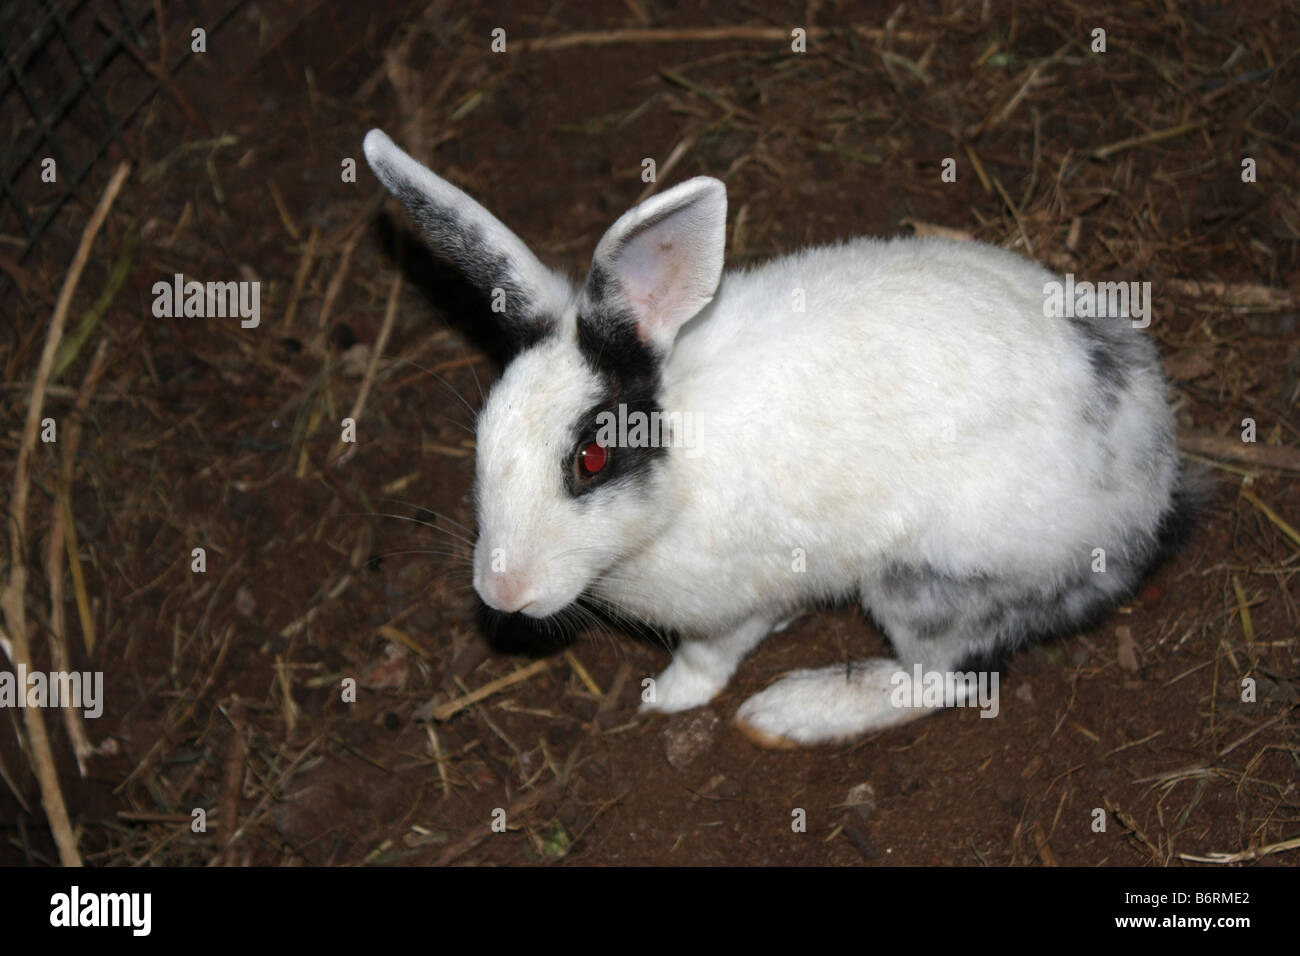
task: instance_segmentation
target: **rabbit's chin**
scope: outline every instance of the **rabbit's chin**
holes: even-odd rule
[[[530,603],[518,612],[524,616],[538,621],[545,620],[555,617],[574,605],[581,593],[566,597],[560,597],[539,599]]]
[[[521,606],[510,607],[501,605],[480,590],[479,596],[488,608],[499,615],[529,618],[535,621],[545,621],[558,616],[575,605],[584,591],[580,587],[571,592],[557,590],[551,593],[535,595]]]

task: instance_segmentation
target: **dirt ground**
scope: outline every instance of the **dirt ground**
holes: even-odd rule
[[[1221,853],[1252,866],[1300,860],[1298,693],[1300,295],[1300,13],[1290,4],[1142,5],[943,3],[924,5],[756,2],[676,13],[671,2],[468,3],[242,4],[132,126],[133,170],[109,215],[72,302],[74,325],[138,234],[124,285],[46,399],[43,414],[82,425],[67,502],[77,541],[53,590],[44,555],[60,481],[60,445],[36,444],[25,541],[27,622],[38,666],[50,669],[50,634],[62,632],[76,669],[104,671],[106,712],[86,727],[95,751],[80,774],[61,715],[46,717],[79,852],[89,864],[455,864],[1196,865]],[[485,635],[466,562],[472,540],[473,412],[507,357],[484,304],[428,252],[363,162],[361,137],[374,126],[490,208],[550,263],[580,276],[602,231],[643,193],[642,159],[656,159],[660,188],[697,174],[726,179],[731,266],[837,238],[947,228],[1008,247],[1081,277],[1151,281],[1154,321],[1187,456],[1213,471],[1217,490],[1184,550],[1096,630],[1014,656],[1003,675],[999,718],[957,709],[844,746],[773,752],[754,747],[730,723],[738,704],[786,671],[883,653],[883,640],[852,606],[810,613],[760,647],[711,707],[669,718],[636,714],[641,681],[667,665],[667,651],[607,628],[564,641],[523,631]],[[50,313],[93,200],[10,277],[2,333],[5,509]],[[6,710],[0,742],[0,864],[58,862],[17,711]],[[260,280],[262,321],[154,317],[152,285],[177,273],[202,280]],[[512,676],[513,682],[438,721],[433,708]],[[356,445],[341,446],[338,422],[355,408],[366,382]],[[793,28],[807,28],[807,53],[791,52]],[[192,548],[206,549],[206,572],[192,572]],[[1094,28],[1106,29],[1107,52],[1092,52]],[[496,27],[506,30],[506,53],[489,48]],[[192,832],[194,809],[207,811],[207,832]],[[655,37],[620,31],[710,30]],[[89,375],[103,341],[103,376]]]

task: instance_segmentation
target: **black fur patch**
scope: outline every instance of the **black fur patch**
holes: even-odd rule
[[[608,303],[621,291],[616,286],[616,280],[609,273],[606,267],[601,263],[593,263],[588,276],[585,289],[586,295],[591,303]]]
[[[602,264],[596,263],[592,267],[584,291],[577,321],[578,346],[589,367],[598,374],[609,377],[630,387],[639,380],[652,381],[657,388],[662,362],[659,353],[638,337],[636,318],[623,302],[621,286]]]
[[[1110,418],[1121,395],[1128,386],[1133,372],[1154,363],[1155,357],[1151,344],[1131,324],[1131,319],[1119,317],[1068,317],[1068,322],[1086,351],[1093,377],[1095,396],[1085,407],[1085,414],[1093,424],[1103,424]]]
[[[886,568],[882,576],[881,583],[891,599],[911,604],[924,602],[930,605],[937,605],[939,609],[930,626],[925,628],[933,637],[947,628],[941,623],[946,620],[950,623],[956,618],[969,594],[970,588],[980,581],[980,577],[958,578],[941,572],[924,562],[918,566],[896,563]]]
[[[516,321],[512,319],[503,323],[503,327],[509,335],[517,353],[534,347],[547,339],[556,332],[558,325],[558,318],[547,315],[536,315],[524,321]]]
[[[656,396],[657,384],[644,379],[636,380],[626,387],[611,377],[609,389],[599,402],[582,415],[575,427],[570,451],[562,461],[568,490],[576,498],[584,496],[599,488],[611,485],[624,485],[644,477],[667,453],[670,436],[660,435],[658,444],[620,445],[616,443],[607,447],[607,463],[601,472],[588,479],[580,478],[573,461],[580,450],[596,439],[599,429],[598,415],[609,412],[618,423],[621,405],[625,418],[642,413],[648,422],[661,412]]]
[[[609,447],[609,460],[603,472],[585,481],[574,472],[573,460],[578,450],[595,439],[598,428],[597,416],[604,412],[613,414],[617,422],[621,406],[624,416],[644,415],[649,422],[662,412],[658,399],[663,362],[658,352],[638,337],[635,318],[623,302],[618,280],[597,262],[589,274],[577,318],[577,346],[588,367],[606,384],[602,398],[578,420],[574,427],[573,444],[564,461],[567,487],[576,498],[609,484],[622,484],[643,477],[667,454],[669,436],[660,434],[658,444],[615,446]]]
[[[477,229],[467,225],[452,209],[430,201],[421,191],[410,186],[392,167],[382,164],[382,180],[395,183],[391,190],[430,241],[435,252],[455,265],[474,286],[490,299],[495,288],[504,292],[504,312],[497,313],[503,325],[519,347],[528,347],[552,333],[557,326],[554,317],[537,314],[537,304],[517,281],[508,256],[491,248]]]
[[[598,314],[585,310],[578,315],[577,326],[578,347],[589,368],[595,373],[630,385],[639,381],[658,382],[662,362],[654,349],[639,339],[633,322],[618,315]]]
[[[1084,342],[1094,377],[1099,385],[1108,392],[1117,393],[1127,385],[1128,373],[1125,361],[1123,336],[1116,334],[1115,329],[1125,320],[1110,318],[1084,318],[1072,317],[1068,320]]]

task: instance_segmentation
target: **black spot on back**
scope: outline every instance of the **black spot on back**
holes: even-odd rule
[[[1134,371],[1153,365],[1155,354],[1150,342],[1131,325],[1131,319],[1124,317],[1068,317],[1067,321],[1086,353],[1093,377],[1094,400],[1085,405],[1085,415],[1093,424],[1102,424],[1112,415],[1124,390],[1128,388]]]
[[[1105,390],[1116,393],[1126,385],[1127,373],[1122,360],[1122,347],[1116,336],[1107,328],[1122,320],[1107,318],[1088,318],[1070,317],[1068,321],[1084,345],[1095,380]]]

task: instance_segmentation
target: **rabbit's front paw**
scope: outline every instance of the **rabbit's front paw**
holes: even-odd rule
[[[725,687],[741,659],[771,631],[771,623],[767,618],[756,617],[746,621],[733,630],[709,639],[685,641],[679,646],[672,662],[654,681],[641,707],[641,711],[677,712],[705,705]]]
[[[726,676],[720,682],[716,676],[697,666],[686,656],[678,656],[669,666],[654,679],[653,685],[640,707],[641,712],[654,712],[673,713],[707,705],[726,684]]]
[[[842,740],[918,718],[929,711],[918,708],[900,708],[894,704],[894,676],[900,672],[899,662],[889,659],[875,659],[846,665],[793,672],[743,703],[736,715],[736,724],[753,742],[766,747],[784,748]]]

